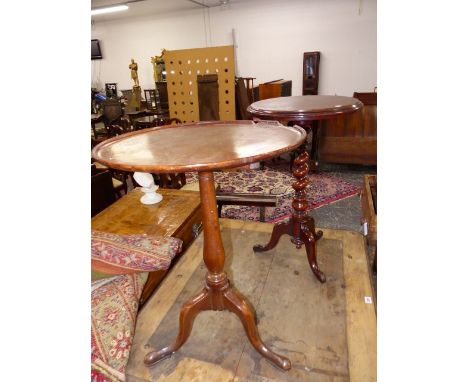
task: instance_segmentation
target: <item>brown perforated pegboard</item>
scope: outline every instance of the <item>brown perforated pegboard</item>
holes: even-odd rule
[[[216,47],[166,51],[164,57],[166,66],[168,89],[169,109],[171,118],[178,118],[184,122],[199,121],[199,107],[198,102],[197,79],[197,74],[217,74],[219,87],[219,108],[220,120],[236,120],[235,106],[234,61],[234,46],[221,46]]]

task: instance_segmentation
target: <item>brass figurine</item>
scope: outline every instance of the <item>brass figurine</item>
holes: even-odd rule
[[[135,84],[134,83],[134,87],[139,87],[138,70],[138,66],[132,57],[129,67],[129,68],[131,71],[131,77]]]
[[[151,63],[153,64],[154,80],[156,82],[160,82],[164,80],[163,77],[163,73],[162,73],[164,66],[164,61],[163,57],[165,53],[166,49],[163,49],[161,54],[162,55],[158,56],[151,57]]]

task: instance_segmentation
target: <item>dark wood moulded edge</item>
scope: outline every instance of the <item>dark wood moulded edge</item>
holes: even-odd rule
[[[134,165],[126,163],[110,161],[99,157],[99,151],[113,142],[153,131],[171,128],[190,127],[196,127],[206,125],[214,125],[222,123],[243,125],[248,124],[256,125],[255,121],[247,120],[236,120],[234,121],[210,121],[189,123],[178,125],[166,125],[128,133],[111,138],[100,143],[92,149],[92,158],[96,161],[112,168],[127,171],[134,171],[162,173],[201,171],[210,171],[237,167],[260,161],[268,158],[277,156],[283,153],[294,150],[300,146],[306,138],[307,134],[303,128],[298,126],[288,127],[290,126],[281,126],[286,128],[298,131],[302,137],[297,144],[285,147],[265,154],[261,154],[243,158],[223,161],[215,163],[202,163],[190,165],[172,165],[168,164],[160,165],[155,164],[143,165]]]
[[[270,120],[275,120],[277,119],[295,121],[306,121],[326,119],[334,118],[339,116],[353,113],[363,108],[363,103],[357,99],[355,99],[355,103],[351,105],[313,111],[308,110],[298,111],[265,110],[252,107],[253,103],[247,107],[247,111],[256,117],[264,118]]]

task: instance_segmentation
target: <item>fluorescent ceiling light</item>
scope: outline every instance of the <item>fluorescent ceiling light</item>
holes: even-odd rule
[[[108,13],[117,12],[121,11],[128,10],[128,6],[126,5],[116,5],[118,6],[113,6],[101,8],[96,8],[98,9],[91,10],[91,15],[96,15]]]

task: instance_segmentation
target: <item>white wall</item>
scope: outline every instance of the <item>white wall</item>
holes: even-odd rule
[[[101,40],[104,59],[92,61],[92,85],[102,88],[105,82],[117,82],[119,89],[129,89],[133,85],[128,67],[131,57],[139,64],[139,77],[142,88],[154,88],[150,57],[160,53],[162,48],[171,50],[233,44],[231,29],[235,30],[237,47],[236,51],[239,76],[256,76],[256,84],[281,78],[293,80],[292,95],[299,95],[302,91],[302,65],[303,51],[321,51],[319,94],[351,95],[355,91],[372,91],[377,84],[377,0],[268,0],[256,0],[247,2],[233,3],[227,6],[212,8],[204,14],[202,10],[183,11],[167,14],[98,22],[92,28],[92,37]],[[204,18],[207,23],[205,32]]]

